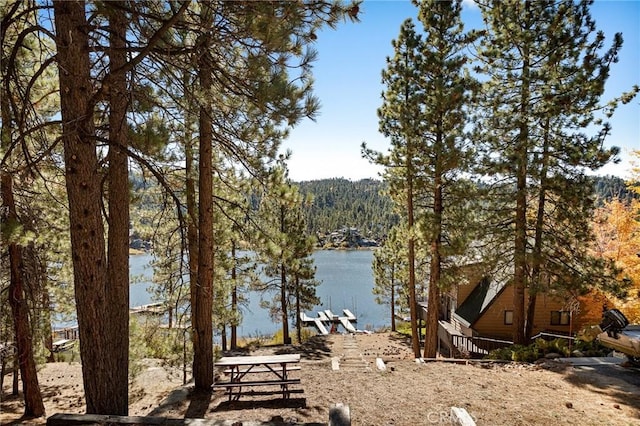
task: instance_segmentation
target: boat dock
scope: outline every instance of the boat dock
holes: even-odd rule
[[[340,325],[349,333],[357,333],[357,330],[354,325],[357,321],[356,317],[349,309],[343,309],[344,316],[339,316],[332,313],[332,311],[327,309],[327,310],[317,312],[318,316],[316,317],[310,317],[303,313],[300,314],[302,322],[306,325],[315,326],[319,333],[319,334],[326,335],[336,332],[339,325]]]
[[[154,314],[159,315],[164,314],[167,310],[163,302],[158,302],[156,303],[152,303],[133,307],[129,309],[130,314]]]

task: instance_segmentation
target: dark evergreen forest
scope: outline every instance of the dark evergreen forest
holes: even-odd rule
[[[393,205],[390,198],[383,194],[384,184],[380,181],[369,179],[354,181],[340,178],[328,179],[302,182],[298,183],[301,193],[313,195],[313,203],[307,211],[307,228],[310,233],[327,233],[344,228],[358,228],[364,237],[379,240],[384,237],[392,226],[398,223],[399,217],[393,210]]]
[[[605,201],[609,201],[616,199],[623,201],[628,201],[638,196],[627,187],[624,180],[616,176],[600,176],[595,178],[595,191],[597,198],[598,205],[602,205]]]
[[[394,212],[391,200],[384,192],[386,186],[383,182],[371,179],[352,181],[341,178],[327,179],[301,182],[297,183],[302,193],[313,195],[313,204],[307,211],[307,228],[310,233],[326,233],[347,227],[353,227],[358,228],[363,236],[377,240],[383,239],[391,227],[399,222],[399,216]],[[605,201],[616,199],[626,200],[631,199],[634,195],[626,186],[624,180],[615,176],[599,176],[594,178],[595,192],[598,206]]]
[[[300,182],[296,183],[303,194],[312,196],[313,202],[306,212],[307,232],[312,235],[327,234],[345,228],[357,228],[363,237],[379,241],[383,240],[391,228],[399,222],[399,216],[393,209],[393,205],[390,198],[385,194],[385,184],[381,181],[370,179],[355,181],[339,178],[326,179]],[[627,188],[623,179],[615,176],[599,176],[594,178],[596,204],[601,206],[604,201],[609,201],[613,199],[628,200],[634,197],[634,193]],[[150,181],[145,181],[139,176],[131,175],[132,187],[137,191],[144,191],[151,188]],[[136,197],[139,203],[144,204],[145,197]],[[145,206],[153,210],[155,206]]]

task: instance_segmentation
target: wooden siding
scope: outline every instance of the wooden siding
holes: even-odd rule
[[[472,326],[476,333],[482,336],[506,339],[512,338],[512,325],[504,325],[504,311],[513,309],[513,288],[509,286],[502,291],[479,319]]]
[[[466,279],[466,283],[461,285],[457,286],[457,291],[456,298],[458,302],[459,307],[462,303],[469,295],[483,278],[484,276],[481,270],[477,267],[471,267],[465,270]]]
[[[538,295],[534,317],[533,335],[543,331],[553,331],[565,334],[574,334],[585,326],[597,324],[601,321],[603,305],[607,301],[600,293],[579,297],[580,307],[579,311],[568,325],[551,325],[551,311],[567,311],[567,303],[563,299],[542,293]],[[513,333],[512,325],[504,325],[504,312],[513,309],[513,288],[508,285],[493,302],[482,316],[472,326],[473,331],[467,329],[459,324],[455,324],[456,328],[461,330],[466,336],[471,336],[473,332],[480,336],[503,339],[510,339]]]

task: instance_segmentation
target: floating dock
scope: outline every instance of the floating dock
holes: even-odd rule
[[[344,316],[340,316],[333,314],[331,310],[327,309],[327,310],[317,312],[318,316],[316,317],[310,317],[303,313],[300,314],[301,320],[305,325],[315,326],[319,333],[319,334],[326,335],[336,332],[339,325],[341,325],[348,333],[355,333],[358,331],[354,325],[357,321],[356,317],[349,309],[343,309]]]
[[[133,307],[129,310],[130,314],[153,314],[157,315],[164,314],[167,310],[166,306],[161,302],[155,302],[157,303],[152,303],[139,306]]]

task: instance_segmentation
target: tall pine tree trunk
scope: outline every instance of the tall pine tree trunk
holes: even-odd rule
[[[18,396],[19,394],[19,376],[20,378],[19,370],[20,372],[18,356],[17,358],[17,355],[13,357],[12,368],[12,395],[14,396]]]
[[[393,262],[391,266],[391,293],[390,297],[391,305],[391,331],[394,332],[396,331],[395,305],[395,262]]]
[[[291,343],[291,339],[289,335],[288,312],[288,303],[287,280],[287,272],[284,259],[284,255],[281,255],[280,270],[280,291],[281,313],[283,337],[283,343],[286,345]],[[280,232],[282,236],[286,232],[285,225],[285,207],[281,205],[280,208]],[[286,248],[280,247],[282,253]]]
[[[542,165],[540,177],[540,187],[538,197],[537,215],[535,225],[535,235],[532,260],[532,265],[531,280],[529,284],[529,294],[525,327],[525,339],[530,340],[532,336],[535,317],[535,312],[537,299],[537,295],[542,289],[541,277],[542,261],[543,230],[546,204],[546,194],[548,182],[547,178],[549,163],[549,118],[547,117],[543,126],[543,136]]]
[[[291,343],[291,339],[289,335],[288,312],[287,287],[286,267],[283,262],[280,266],[280,273],[281,283],[280,290],[281,312],[282,323],[283,333],[283,342],[285,345]]]
[[[24,280],[24,261],[21,246],[12,240],[7,243],[9,258],[10,276],[8,298],[13,318],[14,330],[16,341],[17,356],[23,388],[23,394],[25,406],[24,417],[39,417],[45,414],[44,406],[38,382],[36,364],[34,358],[32,332],[29,317],[29,309],[25,295]],[[3,225],[9,227],[18,226],[18,218],[15,203],[13,196],[12,179],[10,173],[2,172],[0,186],[2,197],[2,205],[6,215],[2,219]],[[2,134],[6,131],[3,125]]]
[[[236,241],[232,241],[232,258],[234,263],[232,270],[232,279],[233,285],[231,297],[231,308],[233,316],[233,320],[231,324],[230,347],[233,350],[237,349],[237,318],[239,317],[238,306],[237,283],[236,247],[235,242]]]
[[[527,243],[526,239],[527,233],[526,225],[527,193],[527,173],[526,144],[519,140],[520,148],[518,158],[517,186],[516,191],[516,205],[515,228],[513,298],[513,340],[515,344],[525,344],[525,290],[527,286],[527,272],[526,257]],[[521,138],[526,138],[527,128],[521,129]]]
[[[424,358],[435,358],[437,354],[438,340],[438,322],[440,302],[441,257],[443,206],[442,181],[439,158],[439,154],[436,154],[436,166],[434,176],[434,206],[433,233],[431,244],[430,279],[429,278],[428,301],[426,319]],[[441,145],[442,133],[436,134],[436,147]]]
[[[515,224],[513,299],[513,340],[515,344],[525,344],[525,291],[527,287],[527,220],[526,216],[527,210],[527,194],[529,128],[528,119],[530,96],[529,44],[524,44],[522,52],[523,62],[520,95],[519,126],[517,139],[516,162],[516,201]],[[525,24],[528,29],[529,11],[529,2],[525,0]]]
[[[301,320],[300,315],[301,317],[300,294],[300,279],[296,274],[295,281],[296,303],[296,324],[297,342],[299,345],[302,341],[301,328]]]
[[[43,322],[42,322],[44,337],[44,347],[48,350],[49,354],[47,356],[47,362],[55,362],[55,359],[53,351],[53,340],[51,320],[51,309],[50,297],[48,289],[43,285],[41,299],[42,297],[43,317]]]
[[[66,187],[68,197],[71,245],[74,274],[74,284],[86,405],[88,413],[109,414],[119,411],[121,397],[112,375],[112,342],[108,339],[111,335],[107,329],[112,326],[112,315],[106,307],[107,264],[101,206],[101,179],[97,157],[93,107],[90,102],[93,91],[90,73],[89,46],[84,1],[55,0],[54,5],[57,54],[59,69],[61,111],[62,115]]]
[[[109,65],[112,78],[109,89],[109,101],[110,111],[109,115],[108,188],[108,208],[109,216],[108,239],[108,281],[106,289],[107,299],[106,311],[110,318],[110,326],[106,329],[111,348],[110,360],[114,394],[111,414],[128,415],[129,307],[129,191],[127,143],[127,114],[128,97],[126,73],[116,71],[126,64],[126,42],[127,18],[123,10],[124,4],[109,3],[109,18],[110,36]]]
[[[212,322],[214,257],[213,228],[213,135],[211,112],[210,92],[213,82],[211,58],[209,51],[211,44],[209,30],[212,24],[212,11],[209,4],[204,3],[202,7],[201,16],[202,33],[199,42],[199,77],[202,97],[200,101],[199,120],[199,216],[198,280],[196,284],[195,303],[193,307],[194,345],[194,357],[193,372],[196,390],[210,392],[213,381],[213,329]]]
[[[417,305],[415,277],[415,245],[414,230],[413,185],[413,168],[410,163],[407,169],[407,202],[408,224],[409,236],[408,243],[409,289],[410,318],[412,337],[412,347],[415,358],[420,358],[420,344],[418,332]],[[412,154],[409,149],[408,159]],[[407,162],[411,163],[410,158]]]
[[[186,209],[187,245],[188,255],[190,302],[192,317],[195,317],[196,295],[198,276],[198,265],[199,261],[198,252],[198,213],[196,183],[197,170],[194,149],[194,143],[191,132],[192,116],[190,112],[186,110],[184,118],[185,122],[184,126],[185,130],[184,140],[185,154],[185,183]],[[184,87],[189,87],[191,84],[188,73],[184,72]],[[192,333],[192,341],[195,335]]]
[[[8,301],[11,309],[15,338],[16,354],[22,381],[25,407],[24,416],[29,417],[39,417],[45,414],[45,411],[39,386],[33,350],[33,339],[29,317],[29,312],[24,285],[24,261],[22,253],[22,248],[11,235],[13,230],[18,229],[20,224],[13,192],[13,178],[10,172],[3,168],[0,172],[0,235],[2,252],[8,251],[9,273]],[[9,86],[3,84],[0,90],[0,152],[8,152],[11,145],[11,128],[9,127],[12,122],[9,103],[10,94],[4,89]],[[0,59],[1,76],[8,76],[7,68],[8,60],[3,55]],[[14,383],[16,383],[17,371],[14,370]],[[1,42],[4,47],[4,32],[0,32],[3,36]],[[2,369],[4,374],[4,360]]]

